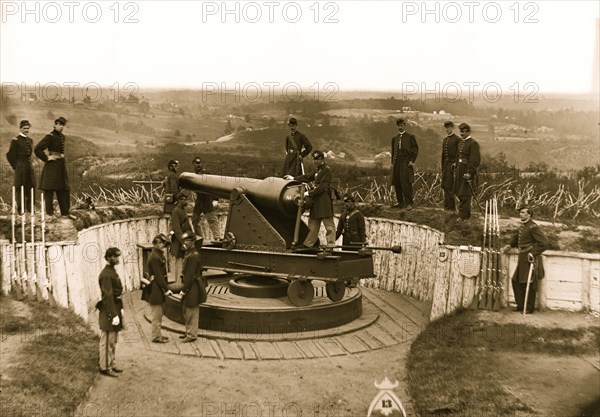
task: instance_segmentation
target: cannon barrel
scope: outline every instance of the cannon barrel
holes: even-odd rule
[[[179,186],[184,189],[228,199],[236,199],[239,194],[244,194],[260,210],[277,211],[287,217],[295,217],[298,210],[297,202],[301,195],[301,182],[274,177],[269,177],[262,180],[253,178],[241,177],[232,177],[219,175],[197,174],[185,172],[179,175]]]

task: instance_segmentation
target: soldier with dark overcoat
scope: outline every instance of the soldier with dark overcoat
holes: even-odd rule
[[[548,239],[538,225],[532,220],[533,212],[531,208],[525,206],[518,209],[521,223],[518,230],[513,236],[510,243],[502,248],[502,252],[506,252],[511,248],[518,248],[519,252],[517,266],[512,277],[512,284],[515,300],[517,306],[515,311],[522,312],[526,304],[526,313],[533,313],[536,299],[538,281],[542,279],[545,274],[542,259],[540,255],[545,251],[548,245]],[[533,265],[533,271],[527,301],[525,302],[526,287],[531,265]]]
[[[218,198],[211,195],[199,192],[196,192],[196,197],[192,217],[192,222],[196,235],[202,235],[200,225],[201,214],[205,215],[207,221],[212,234],[213,240],[218,240],[221,236],[219,223],[213,202],[218,201]],[[194,166],[195,173],[200,175],[208,173],[204,167],[202,159],[199,157],[195,157],[192,162]]]
[[[203,272],[200,251],[203,239],[199,236],[194,235],[192,231],[183,235],[184,245],[186,252],[183,268],[183,287],[181,292],[186,333],[182,338],[184,343],[192,342],[197,339],[199,323],[199,305],[207,300],[206,287],[207,283],[202,275]]]
[[[335,246],[335,237],[336,229],[333,217],[333,206],[331,193],[334,191],[331,186],[332,176],[331,169],[325,164],[323,151],[315,150],[312,155],[316,168],[313,172],[295,177],[288,175],[284,178],[293,179],[303,182],[312,182],[314,186],[305,192],[305,196],[312,199],[312,206],[310,210],[308,224],[309,232],[301,247],[310,248],[316,244],[321,223],[325,226],[326,232],[327,246],[331,247]]]
[[[161,334],[161,329],[163,313],[163,305],[167,296],[172,294],[168,286],[167,270],[164,249],[168,243],[167,237],[160,233],[152,239],[153,247],[148,259],[148,273],[151,278],[151,287],[150,296],[148,302],[150,306],[152,328],[151,339],[153,343],[167,343],[169,339]]]
[[[443,140],[441,158],[441,188],[443,189],[444,197],[444,210],[455,212],[456,208],[455,197],[453,192],[454,184],[454,169],[455,171],[458,152],[458,145],[461,140],[459,136],[454,133],[454,124],[451,120],[444,123],[444,128],[447,134]]]
[[[54,121],[54,130],[43,138],[36,146],[34,150],[37,157],[45,162],[41,175],[39,188],[44,191],[45,206],[46,214],[53,215],[54,211],[53,204],[53,195],[56,193],[61,215],[64,216],[69,216],[70,206],[70,188],[66,162],[65,159],[65,135],[62,133],[67,121],[64,117],[60,117]]]
[[[399,133],[392,138],[391,146],[392,183],[395,190],[397,202],[393,207],[398,208],[404,208],[407,210],[413,210],[413,197],[414,165],[419,151],[415,136],[405,131],[405,120],[401,118],[396,121]]]
[[[481,160],[479,144],[470,135],[471,129],[469,125],[462,122],[459,126],[461,140],[458,144],[458,152],[456,166],[454,173],[454,180],[453,191],[459,200],[459,220],[465,220],[471,217],[471,207],[472,197],[477,188],[478,178],[477,170]]]
[[[180,190],[179,185],[179,180],[177,171],[180,163],[176,160],[170,160],[168,163],[168,171],[166,176],[164,180],[164,215],[170,215],[177,203],[176,198]]]
[[[183,264],[183,259],[185,255],[185,249],[183,246],[183,237],[184,233],[193,231],[193,227],[185,209],[188,203],[189,195],[187,191],[183,190],[176,197],[177,204],[171,213],[170,224],[172,239],[171,251],[170,252],[175,258],[175,282],[180,284]]]
[[[105,253],[105,257],[107,264],[101,272],[99,276],[99,283],[101,294],[101,300],[97,305],[99,312],[99,327],[101,331],[99,346],[99,370],[101,374],[113,377],[118,377],[118,373],[122,372],[122,369],[115,365],[116,344],[118,340],[118,332],[124,328],[123,305],[122,296],[123,290],[123,286],[119,276],[114,267],[119,264],[119,259],[121,252],[117,247],[110,247]]]
[[[302,159],[311,153],[313,147],[307,136],[297,130],[297,120],[294,118],[290,118],[288,124],[290,128],[290,134],[286,136],[285,147],[286,157],[284,163],[283,176],[290,175],[294,177],[303,175],[302,164]]]
[[[12,139],[6,156],[8,161],[14,172],[14,180],[13,184],[16,190],[16,202],[19,213],[22,209],[21,202],[21,187],[23,187],[25,207],[25,211],[31,211],[32,204],[34,203],[31,199],[31,189],[35,187],[36,183],[34,173],[31,157],[33,152],[33,140],[28,136],[31,125],[28,120],[20,120],[20,132],[16,138]]]
[[[336,240],[341,236],[343,236],[343,246],[356,246],[358,250],[362,245],[366,243],[365,220],[364,215],[356,208],[355,199],[352,195],[348,194],[343,196],[344,206],[345,206],[340,216],[336,232]]]

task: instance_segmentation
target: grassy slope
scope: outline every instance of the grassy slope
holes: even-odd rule
[[[597,352],[600,341],[600,327],[593,327],[572,329],[546,328],[515,323],[497,323],[478,319],[477,312],[466,311],[432,322],[417,338],[412,344],[408,362],[410,390],[422,416],[450,413],[454,416],[469,417],[527,415],[534,410],[505,388],[506,381],[501,373],[502,366],[499,353],[517,353],[546,354],[558,356],[578,355]]]
[[[23,315],[21,303],[4,296],[0,300],[0,309],[3,343],[18,343],[17,351],[3,377],[0,395],[0,404],[9,415],[34,415],[57,416],[71,415],[79,403],[85,398],[88,388],[93,382],[97,374],[98,350],[98,338],[82,320],[69,310],[57,307],[52,307],[46,303],[28,303],[25,308],[30,314]]]

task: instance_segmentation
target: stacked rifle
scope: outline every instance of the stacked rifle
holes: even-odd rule
[[[12,210],[11,214],[12,248],[10,255],[11,281],[11,288],[15,295],[20,300],[26,297],[29,299],[40,299],[40,285],[44,286],[46,290],[50,290],[48,283],[48,263],[46,258],[45,239],[45,223],[43,193],[41,204],[41,225],[42,239],[41,244],[36,247],[35,236],[35,219],[34,190],[30,188],[30,200],[31,204],[30,221],[30,242],[26,242],[26,230],[27,224],[24,195],[25,191],[21,186],[20,199],[21,210],[18,214],[16,196],[16,189],[13,185],[12,192]],[[39,281],[36,272],[36,264],[37,266],[42,258],[45,268],[42,278],[42,282]],[[19,246],[16,230],[17,223],[20,223],[20,244]]]
[[[500,249],[500,236],[497,198],[486,201],[485,208],[483,238],[481,266],[480,273],[477,278],[474,296],[470,308],[473,309],[483,309],[499,311],[501,306],[501,298],[503,290],[502,281],[502,265]]]

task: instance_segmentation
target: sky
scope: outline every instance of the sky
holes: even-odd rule
[[[0,50],[0,81],[16,88],[37,83],[41,86],[83,85],[188,88],[208,90],[242,90],[247,94],[266,94],[274,89],[284,88],[292,94],[331,94],[338,90],[412,91],[423,94],[435,90],[465,94],[472,90],[486,89],[493,93],[587,93],[598,91],[598,29],[600,2],[590,1],[295,1],[110,1],[1,1]]]

